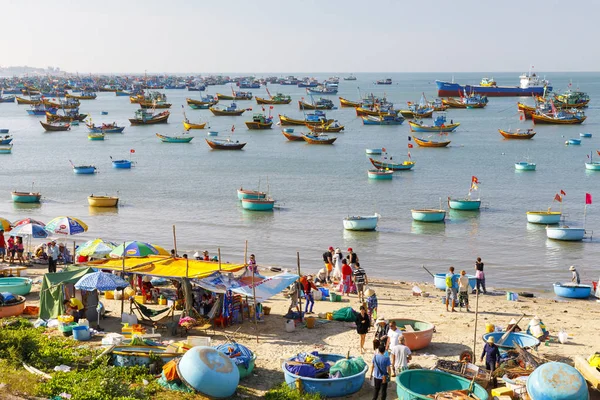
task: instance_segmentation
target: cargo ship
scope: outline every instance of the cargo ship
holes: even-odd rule
[[[457,83],[436,80],[439,97],[450,97],[464,95],[465,93],[470,94],[478,94],[490,97],[528,96],[542,96],[547,92],[553,90],[548,80],[542,79],[530,71],[528,74],[522,74],[520,77],[520,86],[497,86],[493,79],[484,78],[479,85],[461,85]]]

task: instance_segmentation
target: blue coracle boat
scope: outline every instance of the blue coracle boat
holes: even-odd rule
[[[473,200],[468,198],[460,199],[453,199],[449,198],[448,201],[449,208],[456,210],[470,211],[479,210],[481,205],[481,200],[477,199],[478,200]]]
[[[592,137],[592,133],[580,133],[580,137],[585,138],[590,138]]]
[[[526,388],[531,399],[538,400],[589,400],[590,397],[587,383],[585,379],[578,370],[564,363],[556,362],[549,362],[540,366],[534,370],[527,380]]]
[[[417,221],[426,222],[440,222],[444,221],[446,214],[446,210],[436,209],[413,209],[411,211],[413,220]]]
[[[509,333],[505,340],[502,344],[498,344],[499,341],[506,332],[491,332],[483,335],[483,341],[486,343],[489,337],[493,337],[501,353],[506,352],[510,350],[514,350],[514,345],[517,344],[523,348],[534,348],[539,346],[540,342],[538,339],[530,335],[523,333],[517,333],[513,332]]]
[[[73,170],[75,174],[94,174],[96,171],[96,167],[92,165],[87,165],[89,166],[73,166]]]
[[[28,278],[20,277],[9,277],[7,278],[0,278],[0,292],[6,292],[10,293],[14,295],[19,295],[24,296],[30,293],[32,286],[32,280]]]
[[[593,288],[589,285],[583,285],[554,283],[553,285],[555,294],[560,297],[580,299],[586,299],[590,297]]]
[[[437,273],[434,277],[434,284],[436,288],[442,290],[446,290],[446,281],[445,283],[446,273]],[[466,275],[469,279],[469,285],[471,289],[475,289],[476,283],[476,277],[473,275]],[[458,279],[460,276],[460,274],[453,274],[453,287],[458,290]]]
[[[132,161],[128,160],[113,160],[112,163],[113,168],[118,169],[130,169],[132,165]]]
[[[489,396],[486,390],[476,383],[472,383],[468,379],[441,371],[421,369],[406,370],[396,377],[397,396],[399,400],[430,400],[432,395],[437,393],[455,390],[463,390],[468,389],[472,386],[473,393],[479,400],[488,400]]]
[[[572,138],[567,140],[566,144],[571,145],[580,145],[581,143],[581,139],[574,139]]]
[[[573,228],[565,226],[561,226],[555,227],[546,226],[546,233],[548,238],[550,239],[566,241],[580,241],[584,239],[585,235],[585,228]]]
[[[272,211],[274,207],[274,200],[270,198],[266,198],[252,199],[245,198],[241,200],[243,209],[254,211]]]

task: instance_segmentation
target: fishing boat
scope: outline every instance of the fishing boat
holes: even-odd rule
[[[14,103],[15,101],[15,96],[4,96],[0,95],[0,103]]]
[[[130,123],[134,126],[139,125],[146,125],[163,123],[167,123],[170,115],[170,111],[165,111],[157,114],[147,109],[140,109],[136,110],[134,118],[129,119]]]
[[[0,145],[9,145],[13,141],[13,137],[10,135],[5,135],[4,137],[0,137]]]
[[[468,95],[459,99],[453,98],[446,98],[441,100],[443,105],[452,108],[472,109],[475,108],[482,108],[486,107],[487,103],[487,98],[483,97],[479,95]]]
[[[429,140],[422,138],[418,138],[413,136],[414,141],[420,146],[423,147],[435,147],[437,148],[446,147],[452,142],[450,141],[437,141]]]
[[[434,110],[432,107],[428,109],[421,112],[419,111],[415,111],[408,109],[403,109],[399,110],[399,112],[402,116],[406,118],[413,119],[432,118]],[[444,110],[440,110],[438,111],[442,111]]]
[[[519,162],[515,163],[515,169],[519,171],[535,171],[536,169],[536,164],[528,161],[521,161],[523,162]]]
[[[572,283],[564,283],[566,284],[558,283],[554,283],[553,286],[555,294],[560,297],[568,298],[581,299],[585,299],[589,298],[592,292],[592,285],[584,285]]]
[[[343,219],[343,225],[345,230],[358,231],[371,231],[376,229],[380,215],[377,213],[371,216],[349,216]]]
[[[357,102],[351,101],[341,97],[339,97],[340,102],[340,106],[343,107],[355,108],[361,106],[362,102]]]
[[[12,150],[13,144],[9,144],[7,145],[0,145],[0,154],[11,154],[12,152]]]
[[[0,293],[7,292],[16,295],[25,296],[31,292],[32,284],[33,281],[31,279],[24,277],[2,277],[0,280]]]
[[[578,91],[571,91],[570,89],[560,94],[554,94],[553,100],[557,107],[564,108],[584,108],[588,107],[590,99],[588,95],[584,92]]]
[[[130,169],[132,166],[132,161],[130,160],[112,160],[112,167],[115,169]]]
[[[438,209],[413,209],[411,211],[413,220],[423,222],[440,222],[444,221],[446,214],[446,210]]]
[[[188,130],[195,129],[203,129],[205,128],[207,124],[206,122],[202,123],[191,123],[187,118],[183,120],[183,126],[186,131]]]
[[[210,95],[206,95],[201,97],[201,100],[195,100],[190,98],[186,98],[186,101],[189,106],[193,109],[208,109],[213,106],[219,103],[219,99]]]
[[[371,169],[369,170],[368,171],[368,177],[369,179],[378,180],[391,180],[393,177],[393,170],[377,169]]]
[[[527,221],[530,223],[540,224],[547,225],[557,224],[561,221],[562,212],[558,211],[553,211],[548,210],[548,211],[526,211]]]
[[[17,104],[22,105],[41,105],[42,101],[41,96],[33,96],[32,95],[30,99],[21,98],[23,97],[16,97]]]
[[[368,148],[365,150],[366,154],[371,155],[380,155],[383,153],[384,149],[385,148]]]
[[[311,94],[330,95],[334,95],[338,93],[338,89],[337,88],[324,85],[318,85],[320,86],[312,87],[307,87],[307,92]]]
[[[54,114],[58,111],[57,110],[56,108],[48,107],[42,104],[34,104],[36,105],[31,105],[30,109],[26,110],[29,115],[43,116],[46,115],[50,114]]]
[[[272,211],[274,207],[274,203],[275,201],[271,198],[266,197],[264,198],[259,198],[255,199],[245,198],[241,199],[242,208],[246,210],[257,211]]]
[[[549,81],[542,79],[534,72],[530,70],[528,74],[523,74],[519,76],[520,82],[519,86],[475,85],[461,85],[457,83],[435,80],[438,90],[438,97],[458,96],[462,93],[474,93],[490,97],[511,96],[519,97],[522,96],[543,95],[546,91],[550,92],[552,88]]]
[[[205,138],[206,142],[212,149],[221,150],[241,150],[248,143],[244,142],[234,141],[228,138],[224,139],[210,139]]]
[[[334,104],[331,100],[325,98],[321,98],[316,101],[312,100],[311,99],[311,103],[306,103],[303,99],[298,101],[299,109],[302,110],[328,110],[336,108]]]
[[[104,141],[105,137],[105,134],[103,133],[90,133],[92,132],[88,133],[88,140],[93,141]]]
[[[119,127],[116,123],[108,124],[103,123],[102,125],[98,126],[92,123],[91,123],[86,124],[86,125],[90,133],[121,133],[124,131],[125,127]]]
[[[317,110],[313,113],[305,114],[305,119],[301,120],[295,119],[290,118],[284,115],[279,114],[280,124],[283,125],[327,125],[331,124],[336,121],[332,119],[327,119],[326,115],[323,111]]]
[[[156,133],[156,135],[160,140],[161,142],[166,143],[188,143],[192,141],[194,137],[194,136],[185,135],[183,136],[169,136]]]
[[[334,121],[333,123],[327,124],[318,125],[312,124],[308,124],[306,125],[308,129],[312,132],[317,133],[338,133],[344,130],[345,128],[346,127],[338,123],[338,121]]]
[[[377,80],[376,83],[378,85],[390,85],[392,84],[392,80],[391,78],[387,78],[385,79]]]
[[[351,74],[347,77],[342,78],[346,81],[354,81],[358,79],[353,75]]]
[[[537,134],[536,133],[533,129],[528,129],[524,132],[517,128],[515,132],[511,132],[510,130],[506,131],[507,130],[498,129],[498,131],[504,138],[509,139],[530,139]]]
[[[380,105],[368,106],[364,105],[356,108],[355,107],[356,115],[360,117],[365,116],[378,116],[381,114],[397,114],[398,112],[397,110],[393,109],[393,105]]]
[[[69,123],[63,123],[59,122],[51,123],[45,123],[41,120],[40,123],[45,130],[46,131],[65,131],[70,130],[71,127]]]
[[[294,129],[292,128],[286,128],[282,130],[282,134],[290,141],[304,141],[303,137],[300,135],[295,135],[294,133]]]
[[[536,113],[532,114],[532,117],[534,124],[558,124],[565,125],[580,124],[584,122],[587,118],[582,111],[572,112],[560,111],[556,110],[552,102],[552,115],[543,112],[538,109]]]
[[[567,145],[580,145],[581,143],[581,139],[569,139],[564,143]]]
[[[230,103],[232,104],[226,107],[219,106],[215,106],[211,107],[208,109],[216,116],[239,116],[243,114],[246,110],[247,109],[238,109],[236,103]]]
[[[138,103],[142,109],[167,109],[171,108],[172,104],[167,102],[161,101],[153,101],[139,100]]]
[[[316,134],[302,134],[303,140],[309,144],[331,145],[336,141],[337,137],[330,137],[326,135]]]
[[[549,239],[564,241],[582,241],[585,236],[585,228],[574,228],[563,225],[562,226],[554,227],[546,226],[546,234]]]
[[[407,400],[429,400],[434,398],[445,399],[462,399],[466,400],[470,399],[487,400],[490,398],[486,389],[477,383],[463,377],[438,370],[419,369],[405,370],[396,377],[396,390],[398,399]],[[475,397],[470,397],[468,393],[472,393]]]
[[[481,198],[473,199],[471,198],[472,192],[478,189],[479,182],[477,177],[473,176],[471,181],[471,185],[467,195],[465,198],[454,198],[448,197],[447,201],[450,209],[465,211],[475,211],[480,209],[481,203]]]
[[[413,168],[415,164],[415,162],[411,160],[404,161],[400,163],[391,162],[391,158],[388,162],[386,158],[382,161],[373,159],[374,158],[369,158],[370,162],[378,169],[387,169],[395,171],[400,170],[409,170]]]
[[[38,193],[28,192],[22,192],[13,191],[11,194],[13,202],[18,203],[39,203],[41,198],[41,193],[37,192]]]
[[[378,116],[366,115],[368,116],[361,116],[362,121],[364,125],[400,125],[405,121],[404,117],[400,116],[395,113],[388,113],[386,114],[381,114]]]
[[[593,152],[590,152],[590,155],[588,156],[589,160],[589,162],[586,162],[585,165],[586,170],[600,171],[600,162],[596,161],[593,161]],[[597,153],[600,157],[600,151],[597,150]]]
[[[88,165],[76,166],[73,165],[73,172],[76,174],[92,174],[96,173],[97,169],[96,167],[92,165]]]
[[[253,130],[260,130],[271,129],[273,122],[273,120],[271,116],[268,117],[261,113],[254,113],[252,121],[246,121],[245,123],[248,129]]]
[[[426,125],[419,123],[412,121],[408,121],[410,128],[411,132],[453,132],[461,123],[453,123],[452,120],[450,124],[446,125],[446,116],[444,112],[440,112],[437,116],[434,121],[434,125]]]
[[[578,134],[581,136],[579,137],[586,138],[590,138],[592,137],[592,133],[591,133],[585,132],[587,133],[582,133]]]
[[[93,100],[97,98],[97,94],[93,92],[83,92],[79,95],[76,95],[68,93],[64,94],[66,98],[71,98],[79,100]]]
[[[47,122],[65,122],[70,123],[76,121],[84,121],[88,116],[88,114],[81,114],[76,110],[71,110],[69,111],[65,111],[65,115],[53,114],[51,111],[47,111],[45,115],[46,115]]]
[[[253,97],[252,92],[245,92],[241,91],[235,92],[231,91],[233,92],[231,96],[218,93],[216,95],[219,100],[231,100],[235,101],[244,100],[252,100]]]
[[[239,200],[248,199],[265,199],[267,195],[265,192],[263,192],[256,190],[244,190],[241,186],[241,188],[237,190],[237,195]]]
[[[46,107],[51,107],[64,110],[68,109],[69,110],[78,109],[81,103],[77,100],[71,99],[67,99],[67,101],[62,101],[64,100],[59,99],[59,101],[53,101],[49,99],[43,99],[42,101],[45,106],[46,104]]]
[[[283,93],[278,93],[274,96],[271,95],[268,89],[266,91],[270,98],[269,99],[263,98],[256,96],[255,97],[257,104],[268,104],[272,105],[279,104],[287,104],[291,103],[291,96],[282,94]]]
[[[0,305],[0,318],[18,316],[22,314],[25,308],[25,304],[26,300],[24,296],[16,295],[17,301],[13,303],[5,304]]]
[[[117,207],[119,199],[119,197],[111,196],[98,196],[90,195],[92,196],[88,196],[88,202],[89,206],[96,207]]]

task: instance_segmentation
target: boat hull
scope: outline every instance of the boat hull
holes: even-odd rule
[[[128,160],[113,160],[112,163],[113,168],[118,169],[130,169],[132,165],[132,162]]]
[[[246,110],[244,109],[239,109],[231,111],[224,110],[213,108],[215,107],[210,107],[209,110],[216,116],[239,116],[243,114]]]
[[[449,199],[448,202],[449,208],[457,210],[472,211],[479,210],[481,205],[481,200],[458,199]]]
[[[89,206],[96,207],[116,207],[118,204],[119,199],[118,197],[106,196],[89,196],[88,198],[88,202]]]
[[[198,129],[203,129],[205,128],[207,123],[195,124],[184,121],[183,122],[183,126],[185,130]]]
[[[420,146],[422,147],[441,148],[446,147],[452,142],[450,141],[432,141],[420,138],[414,137],[413,136],[414,141]]]
[[[290,141],[304,141],[304,138],[300,135],[294,135],[293,133],[293,129],[284,129],[282,132],[283,135]]]
[[[41,194],[39,193],[31,193],[17,192],[13,192],[11,193],[13,201],[13,202],[18,203],[39,203],[41,198]]]
[[[527,220],[529,223],[542,224],[546,225],[559,224],[562,214],[561,212],[534,211],[530,211],[532,212],[527,212]]]
[[[184,137],[172,137],[163,135],[156,133],[156,136],[164,143],[189,143],[193,140],[194,136]]]
[[[170,115],[169,111],[165,114],[156,116],[153,118],[144,120],[135,118],[129,119],[131,125],[135,126],[138,125],[147,125],[163,123],[167,123]]]
[[[344,229],[348,230],[357,231],[371,231],[376,229],[379,219],[379,215],[373,215],[375,216],[357,217],[348,217],[343,220]]]
[[[546,234],[549,239],[565,241],[580,241],[584,239],[585,233],[585,229],[581,228],[576,228],[554,227],[546,227]]]
[[[316,136],[306,135],[302,135],[304,141],[310,144],[327,145],[331,145],[335,142],[337,138],[336,137],[328,138],[324,138]]]
[[[600,162],[594,162],[590,163],[585,163],[585,166],[586,170],[600,171]]]
[[[74,167],[73,170],[75,174],[93,174],[96,172],[96,168],[92,167]]]
[[[360,107],[361,103],[359,102],[355,102],[339,97],[341,107],[351,107],[353,108]]]
[[[205,139],[205,140],[209,146],[213,149],[220,150],[241,150],[247,144],[245,143],[240,143],[228,142],[224,141],[222,142],[218,142],[211,140]]]
[[[0,292],[7,292],[15,295],[25,296],[31,292],[32,284],[32,280],[28,278],[16,277],[10,277],[8,278],[0,278]]]
[[[417,320],[407,319],[390,319],[389,322],[394,321],[399,329],[409,326],[412,328],[412,331],[406,330],[402,332],[406,342],[405,345],[412,351],[419,350],[428,347],[432,340],[435,327],[432,323]]]
[[[247,210],[256,211],[272,211],[274,207],[274,200],[264,198],[262,199],[246,199],[241,199],[243,209]]]
[[[25,303],[26,299],[22,296],[18,296],[19,300],[17,303],[8,305],[0,305],[0,318],[22,315],[25,307]]]
[[[435,210],[425,209],[423,210],[411,210],[413,220],[423,222],[440,222],[444,221],[446,214],[446,210]]]
[[[553,284],[554,292],[557,296],[566,298],[585,299],[589,298],[591,294],[592,290],[592,286],[588,285],[573,285],[573,286],[558,284]]]
[[[396,391],[399,400],[430,400],[432,395],[441,392],[453,390],[467,390],[472,386],[473,394],[480,400],[489,400],[489,396],[486,390],[477,383],[472,383],[468,379],[441,371],[421,369],[406,370],[396,377]]]
[[[368,177],[369,179],[378,180],[392,180],[393,178],[393,171],[391,170],[379,170],[375,169],[377,170],[369,170],[368,173]]]
[[[533,138],[534,135],[535,137],[536,132],[528,133],[513,133],[511,132],[498,129],[499,132],[504,138],[509,139],[529,139]]]
[[[490,97],[514,97],[538,95],[544,95],[544,87],[531,87],[523,89],[518,87],[498,86],[461,85],[455,83],[440,81],[435,81],[438,89],[438,97],[446,97],[459,96],[465,92],[483,95]],[[553,87],[545,87],[546,91],[551,91]]]
[[[549,124],[568,125],[581,124],[585,121],[587,117],[585,116],[579,118],[563,119],[559,119],[542,115],[536,114],[532,114],[532,117],[534,124]]]
[[[383,149],[381,148],[369,148],[371,149],[366,149],[366,154],[371,155],[380,155],[383,153]]]
[[[515,169],[521,171],[535,171],[536,169],[536,164],[532,163],[522,162],[518,163],[515,163]]]
[[[245,123],[248,129],[251,130],[264,130],[271,129],[273,122],[264,123],[252,121],[246,121]]]
[[[266,197],[266,193],[264,192],[250,190],[246,190],[238,189],[237,191],[237,195],[239,200],[250,199],[265,199]]]
[[[442,126],[427,126],[418,124],[412,121],[409,121],[409,124],[411,132],[453,132],[461,123],[450,124]]]
[[[402,163],[393,163],[385,162],[373,159],[374,158],[369,158],[369,159],[374,166],[379,169],[389,169],[394,171],[401,170],[409,170],[413,168],[415,164],[413,161],[405,161]]]

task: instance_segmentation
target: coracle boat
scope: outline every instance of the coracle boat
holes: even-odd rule
[[[108,124],[104,124],[104,122],[101,126],[97,126],[94,124],[90,123],[86,125],[90,133],[121,133],[124,131],[125,127],[119,127],[116,123]]]
[[[241,150],[247,143],[245,142],[233,141],[229,138],[225,139],[210,139],[205,138],[205,140],[209,146],[213,149],[220,150]]]
[[[167,123],[170,115],[170,111],[166,111],[156,114],[146,109],[140,109],[135,112],[135,117],[130,119],[129,120],[132,125],[146,125],[162,123]]]
[[[382,113],[377,116],[370,115],[362,116],[361,117],[363,125],[400,125],[404,122],[405,118],[394,113],[388,113],[386,114]]]
[[[88,140],[93,141],[104,141],[105,137],[105,134],[103,133],[88,133]]]
[[[0,278],[0,293],[7,292],[16,295],[25,296],[31,292],[32,284],[32,280],[28,278],[22,277],[8,277],[6,278]]]
[[[41,198],[41,193],[37,192],[38,193],[22,192],[13,191],[11,194],[13,202],[18,203],[39,203]]]
[[[332,119],[327,119],[325,113],[319,110],[316,110],[315,113],[310,114],[306,114],[305,119],[301,120],[290,118],[284,115],[279,114],[280,124],[283,125],[328,125],[333,123],[335,121]]]
[[[599,171],[600,169],[600,162],[596,161],[593,161],[593,152],[590,152],[589,158],[589,162],[586,162],[585,165],[586,170]],[[597,150],[598,155],[600,155],[600,151]]]
[[[452,132],[461,124],[452,122],[446,126],[446,117],[444,113],[439,113],[434,121],[434,125],[426,125],[412,121],[408,121],[410,128],[411,132]]]
[[[46,115],[47,122],[51,123],[52,122],[65,122],[70,123],[76,121],[83,121],[87,118],[88,114],[81,114],[77,111],[73,112],[68,112],[64,115],[53,114],[52,112],[47,111],[45,115]]]
[[[398,398],[404,400],[429,400],[433,398],[446,399],[470,399],[467,394],[470,392],[474,394],[476,399],[483,400],[488,400],[489,396],[486,389],[468,379],[442,371],[421,369],[405,370],[396,377],[396,389]],[[440,397],[447,393],[449,396]]]
[[[342,125],[341,125],[336,121],[334,121],[334,122],[327,125],[323,124],[322,125],[308,124],[306,125],[308,129],[312,132],[319,133],[326,133],[330,132],[334,133],[338,133],[344,130],[346,128]]]
[[[419,146],[424,147],[438,147],[436,148],[446,147],[452,142],[450,141],[437,141],[429,140],[421,138],[413,137],[414,140]]]
[[[112,160],[112,167],[116,169],[131,169],[132,165],[132,161],[130,160]]]
[[[529,139],[534,138],[532,137],[536,135],[536,132],[532,129],[528,129],[524,132],[523,132],[519,129],[518,129],[514,132],[498,129],[499,132],[504,138],[509,139]]]
[[[536,164],[531,162],[525,161],[521,162],[519,162],[515,163],[515,169],[521,171],[535,171],[536,169]]]
[[[475,211],[480,209],[481,203],[481,199],[470,199],[469,197],[460,199],[456,198],[452,200],[449,196],[448,201],[448,205],[450,209],[465,211]]]
[[[156,133],[156,136],[164,143],[189,143],[193,140],[194,136],[169,136]]]
[[[434,284],[437,289],[442,290],[446,290],[446,273],[436,273],[434,276]],[[471,289],[475,289],[477,278],[473,275],[466,275],[469,280],[469,285]],[[453,274],[453,287],[458,290],[458,279],[460,276],[460,274]]]
[[[368,148],[364,151],[369,155],[381,155],[384,151],[386,149],[382,148]]]
[[[98,196],[90,195],[92,196],[88,196],[88,202],[89,206],[96,207],[115,207],[118,205],[119,197],[111,196]]]
[[[186,98],[186,101],[189,106],[193,109],[208,109],[213,106],[217,104],[219,101],[218,99],[213,97],[209,95],[201,97],[201,100],[195,100],[190,98]]]
[[[9,144],[7,145],[0,145],[0,154],[11,154],[12,152],[12,150],[13,144]]]
[[[186,131],[188,130],[195,129],[203,129],[205,128],[207,124],[206,122],[197,124],[189,122],[189,121],[187,118],[183,120],[183,126]]]
[[[294,133],[294,129],[292,128],[286,128],[282,130],[282,134],[290,141],[304,141],[303,137],[300,135],[295,135]]]
[[[83,166],[73,166],[73,172],[76,174],[92,174],[96,173],[97,169],[95,166],[91,165],[85,165]]]
[[[247,109],[238,109],[236,103],[231,103],[231,105],[226,107],[210,107],[209,110],[216,116],[239,116],[243,114],[246,110]]]
[[[70,124],[68,123],[45,123],[41,120],[40,123],[45,130],[46,131],[65,131],[70,130]]]
[[[348,230],[357,231],[371,231],[376,229],[380,216],[379,214],[375,214],[371,216],[349,216],[343,219],[343,223],[344,229]]]
[[[273,122],[272,117],[267,117],[261,113],[254,113],[252,121],[246,121],[245,123],[248,129],[253,130],[260,130],[271,129]]]
[[[239,200],[248,199],[262,199],[266,198],[266,193],[264,192],[253,190],[245,190],[241,188],[237,190],[237,195]]]
[[[274,203],[275,201],[271,198],[266,197],[264,198],[259,198],[255,199],[245,198],[241,199],[242,206],[244,210],[259,211],[272,211],[274,207]]]
[[[405,345],[412,351],[419,350],[428,347],[432,340],[435,327],[432,323],[417,320],[407,319],[390,319],[389,322],[394,321],[399,329],[401,330],[406,341]]]
[[[515,343],[521,347],[526,349],[535,348],[540,345],[540,341],[536,338],[528,334],[523,333],[511,332],[507,335],[505,341],[501,344],[499,344],[499,340],[505,335],[505,332],[493,332],[489,333],[485,333],[482,337],[485,343],[490,337],[494,338],[496,346],[498,346],[501,354],[506,352],[510,350],[515,350]]]
[[[530,223],[540,224],[547,225],[558,224],[560,221],[563,212],[557,211],[553,211],[547,210],[549,211],[526,211],[527,221]]]
[[[231,96],[218,93],[216,95],[219,100],[231,100],[235,101],[242,100],[252,100],[253,94],[252,96],[252,92],[248,92],[238,91],[239,92],[234,92]]]
[[[353,108],[360,107],[362,103],[363,102],[356,102],[345,99],[341,97],[339,97],[341,107],[349,107]]]
[[[546,234],[549,239],[559,240],[564,241],[582,241],[585,236],[585,228],[572,228],[567,226],[563,226],[555,227],[546,226]]]
[[[589,400],[591,392],[583,375],[575,368],[565,363],[559,362],[546,362],[538,367],[528,376],[526,384],[526,390],[530,399],[537,400]]]
[[[24,311],[26,299],[22,296],[16,295],[15,297],[19,300],[15,301],[17,302],[0,305],[0,318],[16,316],[22,315],[23,311]]]
[[[395,171],[398,170],[409,170],[413,168],[415,164],[415,162],[408,160],[401,163],[395,163],[393,162],[376,160],[372,158],[368,158],[374,166],[379,169],[387,169]]]
[[[566,283],[567,284],[555,283],[554,282],[553,286],[555,294],[560,297],[580,299],[585,299],[589,298],[592,292],[592,286],[588,285],[582,285]]]
[[[446,211],[441,209],[413,209],[411,211],[413,220],[423,222],[440,222],[444,221],[446,215]]]
[[[329,145],[333,144],[336,141],[337,137],[330,137],[326,135],[316,134],[302,134],[303,140],[309,144],[314,144]]]
[[[330,99],[320,98],[319,100],[308,103],[302,100],[298,101],[300,111],[301,110],[329,110],[335,108],[334,104]]]
[[[393,170],[377,169],[370,169],[372,170],[368,170],[368,177],[369,179],[378,180],[389,180],[393,179]]]
[[[333,379],[323,379],[306,377],[294,374],[287,369],[287,363],[293,361],[293,357],[282,363],[282,369],[284,373],[285,382],[291,386],[297,385],[299,381],[302,388],[303,392],[310,393],[316,393],[326,398],[337,397],[342,397],[350,395],[359,391],[362,387],[364,383],[366,374],[369,368],[367,365],[361,372],[354,375]],[[325,354],[319,353],[318,356],[323,362],[334,363],[347,357],[335,354]]]

